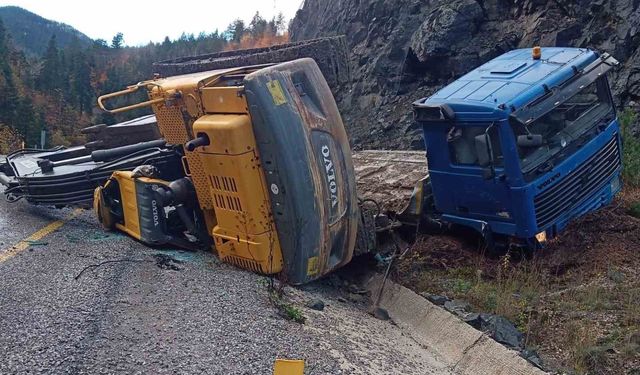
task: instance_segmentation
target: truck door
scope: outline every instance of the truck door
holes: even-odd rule
[[[508,191],[504,168],[504,156],[500,139],[498,123],[456,123],[448,129],[446,138],[449,157],[449,169],[440,178],[446,179],[446,184],[440,184],[441,193],[436,191],[436,195],[447,197],[443,212],[458,216],[487,221],[507,221],[513,216],[509,208]]]

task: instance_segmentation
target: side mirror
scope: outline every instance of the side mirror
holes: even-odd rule
[[[517,136],[517,146],[519,147],[528,148],[535,147],[539,147],[543,145],[543,139],[542,135],[538,134],[529,134],[525,135],[521,135]]]
[[[490,147],[490,141],[489,137],[486,133],[475,136],[475,148],[478,159],[478,164],[483,167],[489,166],[491,164],[492,160],[491,152]]]

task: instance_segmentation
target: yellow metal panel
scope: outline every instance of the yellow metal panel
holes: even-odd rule
[[[201,89],[202,104],[206,113],[247,113],[248,111],[247,104],[245,98],[240,95],[242,87],[212,87]]]
[[[112,176],[118,183],[120,191],[124,215],[124,225],[116,224],[116,227],[137,239],[141,238],[137,200],[135,181],[131,176],[133,172],[127,171],[115,171]]]
[[[304,360],[296,360],[276,359],[274,366],[274,370],[273,375],[304,375],[304,370],[305,364]]]
[[[212,145],[199,148],[194,152],[185,151],[184,168],[193,181],[199,203],[221,259],[258,272],[277,273],[282,269],[283,261],[272,216],[268,193],[265,186],[264,172],[261,166],[245,97],[239,93],[243,91],[241,76],[258,69],[258,67],[246,67],[210,71],[152,80],[141,84],[148,89],[149,100],[148,105],[152,105],[162,135],[171,144],[184,144],[194,138],[201,132],[207,133]]]
[[[209,193],[214,205],[217,223],[212,232],[219,255],[224,260],[255,271],[265,273],[276,273],[282,270],[282,256],[272,215],[270,201],[252,129],[252,125],[248,115],[206,115],[194,122],[194,133],[206,133],[212,143],[196,150],[203,164],[203,170],[207,172]]]

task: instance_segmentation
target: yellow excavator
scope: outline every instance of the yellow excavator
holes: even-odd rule
[[[150,106],[155,114],[160,133],[169,147],[182,155],[182,177],[171,181],[158,178],[162,173],[153,165],[142,165],[132,171],[115,171],[105,184],[94,190],[94,211],[104,227],[123,231],[142,242],[152,245],[173,245],[185,248],[211,248],[217,252],[221,260],[264,275],[280,273],[286,282],[300,284],[316,279],[348,263],[354,254],[358,230],[363,227],[357,198],[355,176],[347,134],[331,91],[315,61],[308,57],[284,63],[212,70],[144,81],[121,91],[99,97],[98,104],[102,109],[114,114]],[[122,107],[109,108],[106,102],[145,90],[149,100]]]

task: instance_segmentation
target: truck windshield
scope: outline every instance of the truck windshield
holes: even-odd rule
[[[596,135],[592,131],[599,124],[613,120],[614,113],[607,83],[603,76],[579,91],[564,102],[560,104],[540,118],[527,125],[520,124],[514,127],[515,135],[535,134],[542,136],[542,145],[533,147],[525,146],[519,146],[518,151],[523,172],[527,173],[559,154],[562,150],[571,145],[583,144]]]

